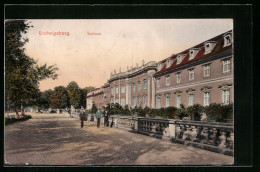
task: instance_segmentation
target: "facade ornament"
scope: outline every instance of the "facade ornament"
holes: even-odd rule
[[[218,86],[218,88],[220,88],[222,90],[229,90],[232,86],[232,84],[230,83],[224,83]]]
[[[210,92],[212,88],[213,87],[205,86],[201,88],[201,91],[204,92]]]
[[[181,95],[182,91],[176,90],[178,91],[174,92],[174,94],[179,95]]]
[[[170,96],[171,93],[167,92],[163,95],[168,96]]]
[[[195,93],[195,89],[188,88],[190,89],[186,90],[186,93],[191,94]]]

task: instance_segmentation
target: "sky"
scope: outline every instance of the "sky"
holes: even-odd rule
[[[111,72],[115,69],[118,73],[120,66],[122,73],[126,71],[128,66],[136,66],[136,62],[140,67],[143,59],[146,63],[150,61],[159,61],[178,53],[218,35],[233,29],[233,19],[118,19],[78,20],[75,19],[71,20],[28,20],[32,26],[23,37],[27,37],[29,41],[25,46],[25,53],[39,62],[38,64],[56,65],[59,69],[57,72],[59,75],[57,80],[47,79],[40,82],[40,91],[51,89],[57,86],[66,86],[72,81],[76,81],[80,88],[84,88],[88,86],[100,87],[108,81]],[[54,32],[62,33],[54,36]]]

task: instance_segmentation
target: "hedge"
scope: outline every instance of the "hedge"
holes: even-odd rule
[[[5,125],[8,125],[16,122],[28,120],[32,118],[32,116],[30,115],[23,115],[25,116],[21,116],[23,117],[21,118],[16,119],[18,118],[5,118]]]

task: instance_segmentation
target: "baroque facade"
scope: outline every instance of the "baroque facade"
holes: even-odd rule
[[[232,31],[227,32],[206,41],[181,52],[171,56],[158,62],[151,61],[153,62],[143,63],[140,67],[136,66],[129,69],[125,72],[112,73],[107,83],[101,87],[87,93],[87,109],[91,109],[93,101],[99,110],[108,103],[118,103],[123,107],[126,105],[133,108],[136,106],[155,108],[167,107],[172,106],[179,108],[181,103],[186,107],[195,104],[200,104],[206,106],[212,103],[217,103],[228,104],[233,102],[233,92],[234,88],[233,81],[233,50]]]

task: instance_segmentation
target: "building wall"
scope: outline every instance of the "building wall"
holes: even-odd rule
[[[156,78],[157,81],[159,77],[161,81],[160,88],[158,88],[156,81],[156,91],[157,95],[156,96],[160,95],[162,103],[161,104],[162,107],[166,107],[166,95],[170,93],[170,106],[176,107],[176,96],[175,92],[180,90],[181,94],[181,102],[184,106],[188,106],[188,96],[187,89],[195,89],[194,96],[194,103],[197,103],[203,105],[203,93],[200,89],[205,86],[212,87],[210,94],[211,103],[222,103],[222,89],[218,88],[220,84],[226,83],[231,84],[230,95],[230,102],[233,102],[233,71],[231,66],[231,72],[223,73],[223,64],[222,60],[231,57],[229,56],[214,60],[210,62],[200,64],[195,66],[191,66],[186,69],[180,70],[179,71],[164,75]],[[209,63],[210,67],[210,76],[204,77],[204,65]],[[189,78],[189,69],[194,68],[194,80],[190,81]],[[181,72],[181,82],[177,84],[177,78],[176,73]],[[170,85],[166,85],[166,76],[170,76]],[[233,60],[231,60],[232,65]]]
[[[182,98],[180,103],[187,107],[189,102],[189,94],[194,94],[194,104],[199,104],[203,105],[204,95],[204,91],[209,92],[210,98],[210,103],[223,103],[223,90],[230,90],[230,101],[232,104],[234,97],[233,92],[234,88],[233,81],[233,57],[231,52],[232,48],[230,45],[224,46],[224,38],[227,33],[230,34],[230,31],[223,34],[197,45],[192,48],[199,49],[197,56],[199,60],[189,60],[189,55],[190,49],[182,52],[181,55],[185,55],[183,60],[185,63],[181,67],[177,66],[176,61],[178,55],[174,55],[156,64],[160,65],[160,69],[154,66],[154,62],[150,62],[139,67],[134,68],[122,73],[111,75],[106,87],[101,87],[104,91],[102,94],[94,95],[90,98],[87,98],[87,108],[89,108],[94,101],[99,109],[100,108],[108,103],[115,103],[117,99],[119,104],[121,104],[121,99],[125,99],[125,103],[130,107],[134,107],[133,102],[133,98],[135,97],[136,106],[138,104],[138,97],[141,97],[141,105],[143,108],[143,99],[146,95],[146,105],[151,108],[157,108],[157,96],[161,97],[161,107],[166,107],[166,97],[169,96],[170,98],[169,106],[177,107],[177,102],[176,98],[178,94]],[[230,59],[231,61],[231,71],[229,72],[223,73],[223,60]],[[209,42],[215,42],[216,46],[209,53],[205,53],[205,45]],[[204,76],[204,65],[210,65],[210,76]],[[194,71],[194,80],[189,80],[189,72],[192,68]],[[168,70],[165,66],[168,59],[173,60]],[[181,79],[180,83],[177,83],[177,73],[181,73]],[[166,76],[169,76],[170,80],[169,85],[166,85]],[[125,85],[125,93],[121,93],[121,86]],[[143,70],[152,63],[152,67],[147,70]],[[147,88],[144,90],[144,79],[147,83]],[[138,91],[138,82],[141,82],[141,89]],[[160,87],[158,87],[158,83],[157,81],[160,77]],[[133,89],[133,84],[135,84],[135,92]],[[116,93],[116,85],[118,88],[118,93]],[[172,68],[170,67],[176,64],[176,67]],[[115,90],[111,93],[111,88]],[[136,71],[137,75],[133,75]],[[87,94],[91,96],[91,92]]]

